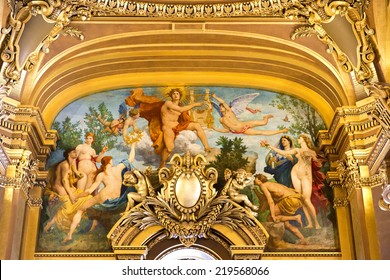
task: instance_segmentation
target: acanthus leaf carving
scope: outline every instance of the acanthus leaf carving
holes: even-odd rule
[[[290,12],[290,17],[295,17],[304,18],[311,28],[303,27],[307,30],[315,32],[318,38],[328,46],[328,52],[332,53],[343,71],[348,72],[354,72],[357,82],[361,84],[365,84],[373,79],[374,74],[371,69],[371,65],[375,58],[375,54],[371,37],[375,31],[369,27],[367,21],[365,11],[370,1],[364,0],[341,1],[321,0],[314,0],[312,1],[305,1],[301,3],[303,7],[299,10],[307,12],[305,13],[294,13]],[[324,25],[334,20],[335,16],[345,18],[349,23],[356,39],[356,52],[357,62],[353,63],[351,58],[341,49],[337,43],[326,31]],[[304,36],[298,36],[303,32],[302,27],[298,27],[291,36],[294,39]]]
[[[241,223],[252,227],[256,226],[255,218],[249,214],[247,210],[230,200],[222,191],[220,195],[215,191],[213,185],[217,179],[217,173],[215,169],[211,167],[205,170],[206,159],[201,155],[193,157],[187,152],[183,157],[178,155],[174,155],[171,160],[172,168],[165,167],[159,170],[159,174],[160,182],[164,185],[158,193],[153,192],[142,202],[124,214],[119,223],[119,227],[138,227],[141,231],[155,225],[161,226],[166,230],[168,238],[177,238],[184,246],[188,247],[194,244],[198,238],[208,238],[212,226],[216,224],[222,224],[236,230]],[[193,178],[194,175],[199,181],[201,190],[195,193],[190,187],[190,183],[185,185],[185,190],[180,188],[181,178]],[[197,199],[195,203],[183,205],[178,197],[182,191],[187,196],[197,195]]]

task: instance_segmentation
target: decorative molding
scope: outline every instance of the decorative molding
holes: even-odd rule
[[[199,3],[195,1],[187,4],[175,3],[131,1],[78,0],[74,1],[56,0],[35,1],[31,0],[7,0],[11,11],[6,25],[1,32],[0,43],[1,59],[6,63],[2,73],[5,82],[2,86],[9,90],[21,79],[22,71],[29,71],[33,69],[41,56],[48,52],[52,42],[58,39],[60,35],[76,37],[83,40],[85,34],[70,25],[73,20],[88,20],[93,17],[137,17],[175,19],[199,19],[257,17],[276,17],[280,18],[305,20],[309,26],[298,27],[291,39],[315,34],[328,45],[329,52],[334,53],[339,64],[346,72],[355,71],[358,83],[365,83],[371,80],[374,75],[369,64],[373,62],[375,56],[370,37],[374,33],[367,25],[365,10],[370,1],[365,0],[356,0],[342,1],[320,0],[303,1],[297,0],[261,0],[212,3]],[[357,41],[358,47],[357,56],[358,62],[355,66],[339,46],[326,32],[322,25],[333,20],[335,16],[341,16],[348,19]],[[32,18],[42,16],[42,22],[53,26],[47,26],[48,34],[42,39],[38,38],[36,42],[29,41],[28,51],[24,45],[24,51],[28,53],[26,59],[20,60],[21,49],[20,43],[25,30]]]
[[[53,41],[57,40],[60,35],[76,37],[83,40],[84,36],[82,32],[69,25],[73,19],[88,20],[92,17],[151,17],[188,19],[189,18],[220,18],[260,16],[265,17],[282,17],[286,14],[291,14],[290,10],[299,10],[301,5],[299,0],[269,0],[239,1],[231,3],[197,3],[181,4],[128,1],[78,0],[79,1],[53,0],[38,1],[28,0],[23,1],[19,0],[12,1],[8,0],[8,4],[11,10],[6,27],[2,28],[0,40],[1,59],[8,64],[2,73],[6,82],[3,86],[12,88],[21,78],[22,70],[29,71],[33,69],[41,54],[49,52],[49,47]],[[19,60],[20,50],[19,43],[25,28],[31,18],[39,15],[43,16],[44,21],[53,25],[48,35],[35,46],[30,46],[32,50],[24,61]]]
[[[339,186],[346,190],[346,197],[342,198],[334,198],[334,207],[343,207],[347,205],[349,200],[350,195],[355,188],[361,188],[360,181],[360,177],[358,164],[356,160],[353,155],[349,155],[345,161],[339,160],[336,168],[339,179]]]
[[[7,97],[3,103],[3,109],[8,116],[6,119],[0,119],[0,133],[2,136],[2,145],[10,157],[10,152],[21,149],[31,151],[33,158],[40,160],[39,165],[40,170],[44,170],[47,157],[54,148],[55,150],[58,135],[56,131],[51,130],[47,130],[39,109],[31,106],[22,106],[17,104],[13,104]],[[17,155],[18,159],[21,155]]]
[[[336,168],[338,176],[338,184],[332,184],[332,187],[340,187],[345,190],[345,197],[339,197],[334,199],[334,207],[344,207],[348,205],[350,196],[355,189],[362,188],[373,188],[377,186],[383,185],[383,174],[375,174],[368,177],[362,177],[360,173],[359,166],[359,162],[350,152],[344,161],[340,160],[336,163],[338,164]]]
[[[1,85],[1,88],[7,88],[8,92],[18,83],[22,75],[22,71],[31,71],[38,61],[41,54],[48,53],[50,44],[57,39],[61,34],[66,35],[71,35],[83,39],[82,33],[74,28],[68,26],[71,22],[70,18],[83,15],[83,1],[72,2],[59,0],[36,1],[32,0],[23,1],[17,0],[14,1],[8,0],[8,5],[11,11],[8,18],[7,26],[1,29],[0,46],[0,54],[2,61],[6,63],[2,73],[5,83]],[[37,38],[37,42],[33,42],[30,37],[28,48],[28,53],[25,59],[21,59],[21,48],[20,44],[25,30],[32,18],[42,16],[43,23],[47,23],[48,34],[43,38]]]
[[[11,87],[10,86],[6,86],[2,84],[0,84],[0,121],[7,120],[9,116],[8,112],[7,111],[4,107],[4,103],[3,101],[4,97],[8,96],[9,95],[11,91]]]
[[[114,260],[115,258],[115,254],[113,253],[48,253],[38,252],[34,254],[34,258],[37,259],[78,259],[76,258],[89,259],[87,258],[105,259],[109,258]]]
[[[114,253],[116,257],[117,260],[144,260],[148,252],[148,247],[146,246],[113,246]]]
[[[231,246],[230,249],[232,256],[234,260],[246,260],[261,259],[264,247],[262,246],[250,245],[247,245],[243,246]]]
[[[263,259],[268,258],[276,258],[280,259],[284,258],[293,259],[305,259],[309,258],[318,259],[327,259],[334,258],[341,259],[342,257],[342,253],[340,252],[327,252],[323,253],[311,252],[306,252],[302,253],[298,252],[264,252],[263,255]]]
[[[385,161],[383,161],[383,162],[379,169],[379,175],[381,180],[382,186],[382,192],[380,200],[379,199],[378,204],[381,210],[386,211],[390,211],[390,187],[388,175],[389,163]]]
[[[344,128],[344,126],[348,125],[348,131],[362,131],[362,129],[368,129],[380,126],[378,122],[374,119],[370,118],[358,122],[357,123],[355,119],[365,114],[370,115],[375,109],[375,100],[371,99],[366,101],[366,103],[359,106],[350,106],[340,107],[335,110],[335,115],[329,128],[327,131],[321,131],[319,136],[319,140],[323,143],[327,143],[332,142],[332,139],[338,135],[340,128]],[[350,119],[355,121],[349,121]]]
[[[289,10],[295,10],[301,7],[300,0],[269,0],[239,1],[228,3],[197,3],[193,1],[187,4],[179,3],[163,3],[163,1],[155,2],[129,1],[113,1],[91,0],[85,0],[83,3],[84,9],[78,8],[79,15],[83,21],[94,16],[102,17],[103,16],[123,16],[146,17],[175,18],[180,18],[184,19],[191,18],[222,18],[259,16],[264,17],[282,17],[284,13],[292,14]]]
[[[6,175],[0,175],[0,186],[5,187],[17,189],[21,189],[25,195],[27,199],[27,205],[31,207],[42,207],[42,198],[36,197],[31,196],[30,190],[35,187],[40,187],[44,188],[46,184],[45,181],[41,181],[37,180],[38,176],[38,168],[39,160],[30,159],[31,151],[25,150],[22,155],[21,159],[13,159],[8,167]]]
[[[390,94],[390,85],[382,83],[367,83],[364,88],[367,95],[375,98],[374,104],[375,104],[371,111],[371,116],[378,121],[381,125],[387,138],[390,138],[390,98],[389,100]]]
[[[183,245],[188,247],[194,244],[198,238],[208,238],[212,224],[223,224],[233,229],[238,229],[240,224],[244,224],[250,228],[256,225],[255,218],[249,214],[249,212],[236,204],[227,197],[223,195],[218,196],[216,191],[213,186],[217,180],[217,171],[213,168],[204,169],[207,162],[205,158],[201,155],[192,157],[188,151],[183,157],[176,154],[172,158],[170,162],[171,168],[163,167],[159,172],[160,182],[163,186],[158,194],[155,194],[153,189],[149,183],[150,196],[145,199],[142,203],[132,209],[122,217],[119,224],[119,228],[135,226],[142,230],[152,226],[158,225],[163,227],[166,231],[169,238],[178,238]],[[115,237],[111,235],[111,240]]]
[[[5,169],[10,163],[11,165],[11,160],[8,155],[6,151],[4,149],[2,144],[2,140],[0,143],[0,167],[4,168]]]
[[[369,27],[367,22],[367,18],[365,11],[371,1],[365,0],[335,1],[329,0],[313,0],[311,1],[303,1],[301,9],[295,11],[290,17],[301,18],[306,19],[307,25],[298,27],[290,37],[294,40],[303,37],[309,37],[315,35],[328,46],[328,52],[333,54],[340,67],[346,72],[354,72],[356,80],[359,84],[364,84],[373,80],[375,74],[372,70],[371,65],[375,58],[375,54],[373,44],[370,37],[374,34],[374,30]],[[357,51],[352,55],[356,55],[357,61],[353,63],[354,59],[351,59],[333,38],[327,33],[325,25],[333,21],[337,15],[338,16],[347,20],[356,39],[356,47]]]

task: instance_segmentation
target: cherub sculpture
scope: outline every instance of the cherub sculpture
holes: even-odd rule
[[[252,204],[247,195],[240,193],[250,181],[250,177],[248,173],[243,169],[238,169],[237,171],[233,171],[226,169],[224,173],[225,180],[227,180],[228,188],[228,194],[230,198],[234,201],[238,203],[244,203],[246,209],[251,212],[255,217],[259,213],[255,212],[260,208],[257,206]]]
[[[130,187],[134,187],[137,192],[129,192],[127,195],[128,202],[126,207],[125,212],[129,211],[130,209],[134,207],[136,202],[140,203],[145,200],[149,193],[149,187],[151,187],[151,184],[147,175],[151,171],[147,168],[144,172],[142,172],[136,169],[126,172],[124,175],[123,185]]]

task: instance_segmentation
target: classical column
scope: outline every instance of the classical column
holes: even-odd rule
[[[380,249],[378,241],[377,223],[375,209],[377,202],[373,198],[373,190],[383,185],[381,177],[377,172],[378,162],[383,160],[389,148],[382,149],[380,133],[383,129],[380,121],[373,116],[378,105],[377,98],[369,97],[360,101],[354,106],[339,108],[336,113],[330,128],[320,136],[321,147],[327,156],[330,163],[330,170],[327,174],[327,178],[334,191],[334,206],[336,210],[342,255],[343,259],[380,259]]]
[[[23,224],[26,201],[28,200],[28,190],[30,186],[29,176],[30,177],[33,171],[33,162],[29,160],[31,152],[27,150],[22,150],[20,154],[20,159],[12,161],[12,164],[8,165],[6,174],[1,176],[0,186],[4,188],[4,194],[2,197],[2,205],[0,215],[0,259],[20,259],[19,255],[21,246],[21,241],[23,237]]]
[[[352,222],[353,239],[355,244],[355,253],[357,259],[380,259],[376,221],[374,207],[374,203],[372,195],[372,189],[382,184],[382,180],[380,174],[371,175],[370,177],[368,166],[363,164],[358,166],[357,161],[350,153],[345,162],[341,161],[339,162],[338,173],[342,187],[345,191],[345,196],[340,200],[344,202],[344,207],[349,204],[350,217]],[[334,205],[339,207],[340,203]]]
[[[346,197],[346,192],[343,188],[339,180],[333,176],[329,176],[328,173],[328,178],[334,177],[330,180],[330,185],[333,189],[334,198],[334,202],[333,206],[335,210],[337,218],[337,224],[340,246],[342,254],[342,259],[350,260],[351,259],[356,259],[353,238],[353,232],[351,220],[351,213],[348,201]]]
[[[30,190],[30,195],[26,206],[22,236],[23,236],[22,241],[20,253],[20,259],[34,259],[34,255],[36,246],[36,241],[38,237],[39,225],[39,221],[40,211],[42,207],[42,194],[43,186],[45,185],[44,181],[40,182],[36,182]]]
[[[0,120],[0,133],[2,137],[1,149],[3,154],[7,156],[7,161],[1,163],[5,168],[5,172],[0,175],[0,259],[32,259],[35,251],[35,244],[38,231],[39,214],[41,205],[42,188],[46,179],[47,175],[45,168],[47,158],[50,153],[55,147],[57,136],[55,131],[48,131],[45,127],[38,109],[31,106],[23,106],[8,97],[4,97],[2,106],[7,118]]]

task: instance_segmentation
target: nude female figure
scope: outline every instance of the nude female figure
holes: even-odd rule
[[[303,209],[308,223],[306,227],[309,228],[313,228],[313,224],[316,229],[320,229],[321,227],[318,221],[315,208],[311,201],[313,176],[312,169],[312,160],[317,161],[317,156],[316,152],[312,148],[313,146],[308,136],[304,135],[300,135],[298,138],[298,143],[300,146],[300,148],[296,148],[289,150],[282,150],[272,146],[269,146],[271,149],[282,155],[295,155],[298,160],[291,170],[291,177],[293,184],[294,189],[299,193],[302,194],[303,200]]]
[[[77,159],[77,170],[82,173],[86,174],[87,178],[85,186],[79,186],[83,190],[89,187],[92,183],[93,179],[93,174],[97,169],[96,162],[100,162],[108,148],[105,146],[99,155],[97,155],[95,150],[92,146],[94,139],[94,135],[92,132],[88,132],[85,136],[85,143],[80,144],[76,147]]]
[[[112,156],[106,156],[102,158],[100,168],[94,173],[95,177],[92,185],[83,192],[79,194],[76,198],[80,198],[82,197],[89,196],[89,199],[84,202],[78,210],[74,216],[69,230],[63,242],[66,242],[72,240],[72,236],[75,230],[80,223],[83,213],[89,208],[96,204],[103,203],[108,200],[119,198],[122,184],[122,172],[125,168],[129,168],[134,160],[135,156],[135,143],[133,143],[131,147],[127,161],[123,161],[117,165],[113,165]],[[94,196],[91,195],[99,186],[101,183],[105,186]]]

